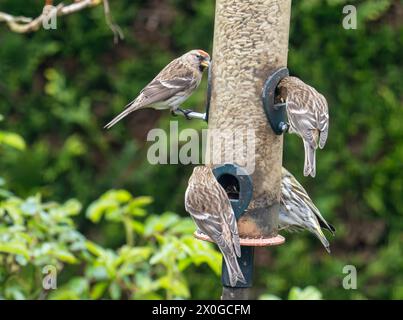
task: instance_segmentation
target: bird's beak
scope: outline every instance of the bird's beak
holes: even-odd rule
[[[201,66],[205,68],[208,68],[210,65],[210,61],[208,60],[204,60],[201,62]]]

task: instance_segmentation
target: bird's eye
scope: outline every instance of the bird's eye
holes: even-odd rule
[[[200,55],[195,56],[199,59],[202,59],[202,56]]]

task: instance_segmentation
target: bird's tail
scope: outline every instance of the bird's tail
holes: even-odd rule
[[[306,176],[310,175],[315,178],[316,172],[316,152],[315,148],[311,146],[308,141],[303,140],[305,153],[304,168],[304,176]]]
[[[122,112],[107,124],[103,127],[106,129],[109,129],[118,122],[132,112],[141,108],[141,106],[135,103],[135,101],[127,105],[124,111]]]
[[[329,254],[330,252],[330,245],[326,237],[322,231],[320,226],[319,224],[315,226],[315,229],[311,230],[314,235],[319,239]]]
[[[234,254],[230,255],[226,254],[220,249],[225,261],[227,268],[228,273],[229,281],[232,287],[235,287],[238,281],[244,283],[246,283],[245,277],[244,277],[236,257]]]
[[[235,287],[238,281],[244,283],[246,283],[246,281],[241,270],[236,257],[237,256],[233,255],[229,256],[223,253],[223,255],[226,265],[229,277],[230,283],[232,287]]]
[[[322,228],[327,230],[334,236],[336,231],[334,226],[331,224],[327,222],[323,219],[324,220],[319,220],[319,223],[321,227]]]

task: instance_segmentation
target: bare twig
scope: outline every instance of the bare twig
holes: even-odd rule
[[[104,8],[105,19],[107,24],[114,34],[114,42],[115,44],[120,40],[118,39],[123,40],[124,38],[123,32],[119,26],[113,22],[110,11],[109,2],[108,0],[103,0]]]
[[[113,23],[111,16],[108,0],[75,0],[74,3],[67,5],[60,3],[55,8],[57,16],[63,16],[75,13],[89,7],[96,6],[103,3],[106,22],[114,34],[115,43],[119,38],[124,39],[123,33],[119,26]],[[37,31],[42,25],[45,19],[48,19],[48,12],[44,11],[37,17],[33,19],[33,18],[21,16],[14,16],[0,11],[0,22],[4,22],[7,24],[11,31],[18,33],[27,33]],[[53,4],[53,1],[46,0],[45,5]]]
[[[23,23],[28,23],[32,21],[32,18],[30,18],[22,16],[13,16],[9,14],[2,12],[0,12],[0,22],[2,22],[4,21],[8,23],[12,22]]]

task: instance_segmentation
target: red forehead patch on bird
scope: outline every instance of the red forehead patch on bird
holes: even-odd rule
[[[205,57],[210,57],[208,53],[203,50],[200,49],[196,51],[200,52],[198,53],[201,55]]]

